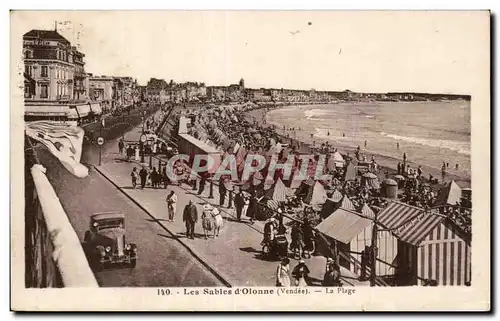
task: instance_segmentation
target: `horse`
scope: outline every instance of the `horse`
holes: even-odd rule
[[[223,219],[220,211],[216,208],[207,207],[203,210],[201,219],[202,221],[202,226],[205,236],[206,240],[209,232],[213,231],[213,238],[218,237],[221,229],[223,225]]]

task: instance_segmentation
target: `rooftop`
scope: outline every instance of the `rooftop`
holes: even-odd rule
[[[49,40],[55,40],[62,41],[68,43],[70,42],[56,31],[54,30],[42,30],[34,29],[23,35],[23,39],[26,38],[35,38]]]

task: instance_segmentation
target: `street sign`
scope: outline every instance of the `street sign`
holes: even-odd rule
[[[97,142],[98,145],[101,146],[104,144],[104,138],[102,137],[98,137]]]

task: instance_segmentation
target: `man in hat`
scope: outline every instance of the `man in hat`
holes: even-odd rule
[[[146,185],[146,182],[148,174],[147,170],[146,170],[143,166],[139,172],[140,179],[141,183],[141,189],[144,189]]]
[[[245,200],[244,197],[243,192],[240,187],[238,192],[235,197],[235,203],[237,219],[239,221],[241,221],[242,210],[245,204]]]
[[[219,189],[220,199],[219,204],[221,207],[224,206],[227,189],[226,191],[225,180],[225,179],[222,175],[219,180]]]
[[[190,199],[184,210],[183,215],[183,221],[185,222],[186,228],[186,237],[192,239],[194,239],[194,231],[195,225],[198,219],[198,215],[196,206],[192,203],[192,199],[191,201]]]
[[[177,196],[174,192],[173,189],[169,194],[166,199],[168,211],[169,222],[173,222],[174,220],[175,213],[176,209],[176,204],[178,200]]]

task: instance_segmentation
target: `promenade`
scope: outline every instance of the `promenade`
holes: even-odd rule
[[[237,221],[234,208],[228,208],[228,198],[223,208],[218,207],[219,197],[217,186],[213,188],[213,198],[209,199],[209,183],[202,195],[198,196],[191,186],[185,184],[179,185],[169,185],[166,189],[162,188],[154,189],[148,186],[143,190],[138,187],[132,188],[130,174],[134,166],[139,170],[141,165],[134,161],[127,162],[124,155],[118,154],[118,141],[109,141],[103,149],[101,165],[94,168],[109,180],[134,202],[145,210],[151,216],[143,219],[156,221],[165,231],[161,236],[179,241],[195,256],[205,263],[207,267],[226,281],[227,285],[236,286],[275,286],[275,270],[280,261],[268,261],[262,258],[260,243],[263,237],[263,222],[249,224],[246,220],[242,222]],[[182,220],[182,212],[190,199],[197,207],[200,218],[203,204],[208,202],[220,209],[224,218],[224,225],[218,238],[204,238],[200,219],[195,228],[196,238],[192,240],[185,237],[185,226]],[[311,272],[310,276],[312,285],[320,285],[322,280],[326,262],[326,258],[322,256],[314,256],[305,261]],[[171,189],[177,194],[178,198],[177,208],[174,222],[168,222],[167,204],[165,200]],[[355,276],[348,270],[341,268],[343,282],[345,286],[365,286],[369,283],[355,280]],[[142,128],[138,126],[129,132],[124,137],[126,141],[138,141]],[[291,270],[298,264],[297,260],[291,258]],[[149,156],[145,156],[145,161],[149,164]],[[153,162],[153,166],[157,166],[157,162]]]

